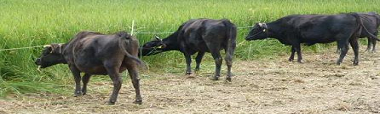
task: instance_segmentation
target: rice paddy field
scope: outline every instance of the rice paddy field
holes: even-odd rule
[[[342,66],[336,66],[332,65],[338,56],[332,52],[335,44],[320,44],[308,47],[303,45],[304,54],[310,56],[303,65],[285,61],[290,52],[290,48],[272,39],[248,42],[243,39],[248,33],[249,27],[258,22],[269,22],[290,14],[334,14],[352,12],[380,12],[380,0],[374,0],[185,0],[44,0],[0,0],[0,108],[0,113],[23,113],[27,112],[46,113],[52,112],[63,113],[106,113],[110,111],[117,113],[174,113],[215,113],[219,112],[264,113],[380,113],[380,79],[379,72],[375,70],[378,65],[379,56],[375,54],[366,54],[365,62],[357,68],[351,65],[352,52],[348,54]],[[151,40],[155,34],[164,38],[177,29],[183,22],[193,18],[229,19],[238,26],[238,43],[235,55],[236,66],[234,65],[235,78],[241,78],[232,81],[236,84],[226,84],[220,81],[205,80],[213,73],[214,65],[212,57],[207,53],[203,61],[201,70],[195,79],[184,78],[185,62],[183,55],[179,52],[170,52],[141,58],[148,65],[149,69],[141,69],[140,74],[142,82],[143,99],[148,99],[142,106],[132,104],[133,89],[127,76],[123,76],[124,81],[122,91],[117,106],[111,107],[105,105],[111,91],[110,80],[108,76],[94,76],[90,82],[90,94],[94,95],[77,98],[72,97],[74,85],[73,77],[66,65],[58,65],[38,71],[33,59],[39,57],[43,45],[54,43],[65,43],[80,31],[87,30],[105,33],[114,33],[122,30],[131,32],[133,23],[133,33],[139,40],[141,44]],[[289,96],[308,94],[299,89],[299,94],[291,90],[303,86],[297,83],[309,85],[305,88],[314,88],[312,79],[329,83],[318,88],[326,90],[319,93],[309,94],[322,98],[320,102],[315,97],[305,96],[277,101],[270,100],[260,101],[264,99],[276,99],[283,94],[273,93],[273,97],[267,90],[285,93]],[[348,90],[336,95],[351,98],[356,97],[356,93],[370,92],[371,95],[358,101],[341,99],[335,105],[328,102],[333,100],[323,99],[329,97],[327,92],[334,92],[330,87],[333,81],[342,86]],[[213,97],[218,91],[222,95],[237,94],[246,97],[247,102],[241,103],[238,98],[225,96],[223,102],[219,97]],[[369,70],[350,74],[354,76],[362,76],[363,72],[369,77],[346,78],[344,73],[354,69]],[[364,82],[353,83],[353,89],[351,82],[340,83],[336,81],[364,80],[360,78],[371,79]],[[276,85],[277,80],[283,87],[268,88]],[[320,67],[325,68],[315,72],[307,72]],[[303,106],[293,107],[286,103],[293,103]],[[87,104],[80,108],[71,106],[83,104]],[[342,69],[329,71],[326,79],[325,73],[331,69]],[[289,65],[297,70],[282,67]],[[184,97],[164,96],[169,95],[180,95]],[[343,93],[355,94],[350,97]],[[33,47],[22,49],[13,49],[22,47]],[[246,88],[240,92],[238,87]],[[328,59],[326,64],[322,59]],[[223,73],[225,73],[225,66],[223,66]],[[158,95],[156,99],[152,94]],[[256,80],[261,80],[264,85]],[[365,43],[361,43],[363,49]],[[272,69],[268,71],[263,68]],[[212,92],[201,92],[207,90]],[[33,102],[38,104],[27,104]],[[102,105],[96,107],[97,103]],[[305,73],[309,75],[299,75]],[[306,103],[310,101],[310,106]],[[119,109],[124,107],[129,109]],[[309,67],[314,64],[318,65]]]

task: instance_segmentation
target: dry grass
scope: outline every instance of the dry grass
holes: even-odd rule
[[[335,50],[331,49],[320,53],[304,53],[305,62],[302,64],[286,61],[288,55],[280,57],[275,60],[251,61],[237,61],[233,70],[235,74],[232,83],[225,82],[223,78],[219,81],[212,81],[208,79],[213,70],[203,70],[192,78],[183,75],[171,74],[148,74],[155,78],[145,79],[141,81],[143,99],[143,105],[137,105],[132,103],[134,99],[134,90],[129,80],[125,81],[119,96],[117,104],[113,106],[106,105],[112,87],[109,81],[97,82],[90,82],[89,94],[81,97],[73,97],[69,95],[45,94],[33,94],[18,98],[12,98],[9,100],[0,100],[0,113],[380,113],[380,82],[379,78],[380,62],[380,55],[361,52],[360,66],[353,66],[350,61],[353,54],[349,53],[341,67],[334,64],[337,54],[331,53]]]

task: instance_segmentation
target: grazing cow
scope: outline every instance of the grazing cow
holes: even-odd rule
[[[380,15],[374,12],[368,12],[370,13],[359,14],[362,18],[362,20],[363,24],[368,31],[370,33],[377,37],[378,33],[378,28],[380,24]],[[364,30],[363,29],[359,37],[362,38],[368,37],[368,45],[366,50],[369,51],[376,52],[376,48],[375,50],[376,44],[376,40],[373,40],[375,39],[370,37],[373,37]],[[371,47],[372,45],[372,49]]]
[[[114,87],[108,104],[113,104],[116,102],[118,94],[122,84],[121,78],[119,74],[127,69],[132,80],[133,85],[135,89],[136,97],[135,103],[142,104],[142,99],[140,93],[139,85],[139,81],[137,65],[141,64],[141,62],[137,57],[139,44],[137,39],[125,32],[119,32],[115,34],[111,35],[107,35],[95,32],[84,31],[77,34],[75,38],[64,44],[55,44],[47,45],[43,51],[41,57],[36,60],[35,62],[39,67],[43,68],[58,64],[68,64],[69,67],[74,77],[76,85],[74,94],[75,96],[86,95],[87,85],[92,74],[93,75],[109,75],[113,82]],[[85,73],[82,79],[83,83],[83,87],[81,89],[80,85],[81,77],[80,75],[81,71]]]
[[[295,52],[297,52],[298,58],[298,62],[302,62],[301,48],[300,43],[304,43],[308,45],[312,45],[316,43],[329,43],[337,40],[339,50],[341,48],[341,53],[339,58],[337,62],[338,66],[342,62],[348,50],[348,44],[350,43],[354,51],[355,56],[353,64],[358,66],[358,44],[357,40],[362,30],[373,36],[370,38],[378,40],[376,36],[372,35],[367,29],[362,29],[364,28],[359,14],[355,13],[346,13],[348,14],[328,15],[292,15],[284,17],[272,22],[268,23],[257,23],[251,30],[245,40],[252,40],[265,39],[269,37],[278,39],[281,43],[292,46],[291,51],[292,52],[289,61],[293,61]]]
[[[362,20],[363,24],[363,25],[367,30],[369,33],[366,32],[365,30],[362,30],[360,34],[359,38],[366,38],[367,36],[368,42],[368,43],[366,51],[376,52],[375,48],[376,46],[376,40],[374,38],[370,38],[373,37],[369,34],[370,32],[372,35],[377,36],[378,34],[378,28],[380,24],[380,17],[377,13],[373,12],[368,12],[370,13],[359,13],[360,16]],[[338,47],[337,51],[338,53],[340,49]]]
[[[235,25],[228,20],[224,19],[220,20],[204,19],[192,19],[182,24],[178,29],[178,30],[166,38],[164,39],[160,39],[156,36],[156,40],[145,43],[142,47],[141,52],[141,56],[147,56],[152,55],[163,52],[173,50],[177,50],[183,53],[186,59],[187,68],[186,69],[186,74],[189,75],[191,74],[191,56],[197,52],[198,52],[196,59],[196,66],[195,71],[198,71],[199,69],[202,58],[206,52],[210,52],[215,61],[216,66],[214,75],[213,80],[219,80],[222,61],[220,50],[224,49],[226,53],[225,59],[228,67],[227,76],[226,80],[231,82],[231,75],[232,60],[234,52],[236,45],[236,33],[237,31]]]

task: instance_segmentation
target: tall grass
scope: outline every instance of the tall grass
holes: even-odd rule
[[[66,42],[70,39],[78,32],[84,30],[98,31],[104,33],[113,33],[122,30],[130,31],[132,22],[134,19],[137,32],[162,32],[175,31],[181,23],[194,18],[208,18],[217,19],[226,18],[232,20],[238,27],[246,27],[258,22],[268,22],[290,14],[332,14],[348,12],[357,12],[380,11],[379,6],[380,0],[189,0],[185,1],[181,0],[0,0],[0,49],[33,46],[54,43],[62,43]],[[46,69],[40,72],[36,70],[33,59],[38,57],[42,48],[27,49],[8,51],[0,51],[0,96],[4,96],[8,94],[20,94],[28,92],[55,92],[64,90],[72,84],[72,77],[66,65],[60,65]],[[274,56],[281,53],[286,53],[290,50],[275,40],[266,40],[250,42],[246,42],[243,40],[249,29],[238,29],[238,47],[236,53],[237,59],[247,59],[252,60],[267,56]],[[152,72],[183,72],[184,62],[182,54],[175,52],[167,53],[143,58],[150,66]],[[149,41],[154,34],[135,34],[141,43]],[[160,34],[161,38],[170,34]],[[211,60],[206,58],[206,63]]]

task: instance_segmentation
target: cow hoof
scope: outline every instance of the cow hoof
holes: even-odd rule
[[[289,62],[291,62],[295,59],[288,59]]]
[[[196,77],[192,75],[187,75],[187,78],[191,79]]]
[[[226,81],[231,82],[232,81],[230,77],[228,77],[227,76]]]
[[[215,81],[218,80],[219,80],[219,76],[215,76],[210,79]]]
[[[112,101],[108,102],[108,105],[115,105],[115,102],[110,102]]]
[[[358,65],[358,62],[354,62],[353,65],[356,66]]]
[[[142,104],[142,100],[136,100],[132,103],[141,105]]]
[[[86,90],[82,90],[82,95],[86,95],[87,91]]]
[[[191,75],[193,73],[189,72],[186,72],[186,75]]]
[[[76,97],[84,95],[81,91],[77,91],[74,93],[74,97]]]

